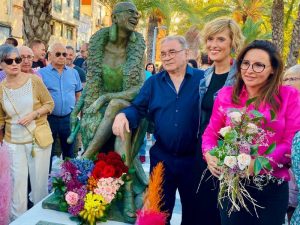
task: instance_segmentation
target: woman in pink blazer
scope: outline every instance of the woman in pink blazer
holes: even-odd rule
[[[268,41],[256,40],[244,48],[240,53],[237,59],[237,80],[233,87],[226,87],[221,89],[215,101],[211,118],[209,124],[202,137],[202,146],[203,154],[208,164],[208,168],[214,176],[220,176],[220,169],[217,165],[217,158],[210,155],[209,151],[216,146],[219,137],[218,133],[221,128],[229,125],[230,120],[227,117],[226,112],[231,108],[241,108],[245,107],[246,101],[251,98],[257,97],[255,101],[249,106],[249,110],[256,109],[265,116],[266,120],[265,126],[273,129],[275,135],[268,139],[268,145],[276,141],[276,149],[269,155],[272,159],[271,165],[273,169],[272,173],[273,179],[266,184],[261,191],[253,184],[252,175],[250,184],[246,185],[246,189],[262,208],[257,208],[258,218],[251,203],[246,200],[246,204],[251,214],[242,208],[240,211],[231,213],[228,217],[228,209],[231,207],[230,202],[225,199],[220,210],[222,225],[271,225],[283,225],[285,216],[288,205],[288,183],[289,177],[288,168],[290,163],[290,159],[284,155],[290,154],[292,140],[295,134],[300,128],[300,104],[298,91],[294,88],[281,85],[282,81],[283,63],[280,55],[275,45]],[[271,122],[270,110],[276,111],[276,120]],[[254,162],[253,158],[249,168],[250,174],[253,174],[253,166]],[[258,149],[260,155],[266,150],[266,146]]]

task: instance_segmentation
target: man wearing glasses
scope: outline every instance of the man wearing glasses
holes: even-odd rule
[[[161,59],[164,71],[147,79],[131,106],[121,111],[116,117],[112,129],[114,134],[121,137],[124,141],[124,132],[130,132],[130,129],[136,128],[140,119],[146,116],[154,122],[155,129],[154,134],[156,141],[150,150],[150,170],[154,169],[158,162],[163,162],[165,169],[164,173],[163,194],[163,205],[162,210],[169,214],[168,221],[168,225],[171,218],[175,202],[177,189],[179,190],[182,206],[182,225],[196,225],[201,224],[201,212],[197,211],[197,204],[195,200],[196,193],[199,180],[200,151],[197,134],[199,121],[199,95],[198,88],[200,79],[203,78],[204,71],[192,68],[187,65],[188,59],[188,49],[186,41],[182,36],[169,36],[162,40],[161,45]]]
[[[63,159],[67,158],[73,158],[74,156],[73,150],[75,145],[67,143],[67,139],[71,132],[70,129],[70,115],[74,107],[76,102],[79,98],[82,90],[82,86],[78,72],[74,69],[66,66],[66,57],[67,55],[65,46],[60,43],[55,43],[50,47],[49,52],[49,56],[51,63],[47,66],[39,70],[39,72],[55,103],[55,107],[51,115],[48,116],[48,121],[50,125],[54,141],[51,157],[51,159],[54,153],[53,149],[55,146],[56,137],[58,136],[60,140],[61,148],[63,156]]]

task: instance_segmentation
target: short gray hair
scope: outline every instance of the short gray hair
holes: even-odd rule
[[[19,52],[17,48],[11,45],[7,44],[4,44],[0,46],[0,62],[1,62],[5,59],[9,57],[12,53],[16,53],[19,57],[20,56]]]
[[[63,44],[61,43],[55,43],[53,44],[49,47],[48,52],[53,53],[54,48],[57,46],[61,46],[65,48],[67,47]]]
[[[66,49],[72,50],[74,53],[75,51],[73,47],[68,45],[67,47],[66,45]]]
[[[300,64],[296,65],[295,65],[291,67],[285,72],[284,77],[285,77],[289,75],[294,75],[300,77]]]
[[[173,36],[168,36],[164,38],[161,40],[161,44],[162,44],[167,41],[172,41],[174,40],[179,42],[183,49],[188,49],[188,45],[186,40],[183,36],[177,35],[171,35]]]

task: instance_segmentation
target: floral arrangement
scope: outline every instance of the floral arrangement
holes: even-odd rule
[[[137,221],[136,224],[139,225],[165,225],[166,223],[168,214],[164,212],[161,211],[162,201],[162,190],[163,178],[164,168],[162,162],[161,162],[156,165],[151,174],[149,182],[149,185],[144,197],[144,205],[142,209],[138,213]]]
[[[269,129],[262,129],[263,125],[266,120],[263,114],[256,110],[248,110],[249,106],[256,98],[250,99],[246,102],[246,107],[239,109],[233,108],[226,112],[229,119],[229,126],[221,128],[219,132],[220,138],[218,141],[218,146],[214,148],[210,151],[210,154],[218,158],[218,164],[221,168],[221,174],[219,178],[220,183],[218,197],[219,204],[222,208],[222,200],[228,198],[232,205],[227,213],[230,215],[232,211],[239,211],[241,207],[245,208],[249,212],[250,212],[245,203],[245,199],[249,200],[254,207],[256,213],[256,207],[262,207],[257,204],[256,200],[251,197],[245,187],[250,181],[250,175],[259,176],[259,174],[265,174],[270,177],[271,176],[272,168],[270,162],[271,158],[267,156],[273,152],[276,146],[274,142],[269,146],[268,138],[275,134]],[[270,110],[271,120],[274,120],[275,116],[274,112]],[[253,167],[253,174],[250,174],[249,167]],[[257,183],[255,184],[258,188],[262,188],[261,184]],[[251,160],[255,164],[251,164]]]
[[[107,154],[103,153],[98,154],[96,160],[94,161],[87,159],[72,159],[64,161],[61,166],[61,171],[57,176],[53,178],[53,186],[60,197],[60,206],[62,211],[68,211],[73,216],[83,223],[87,223],[90,225],[96,224],[96,221],[107,221],[107,212],[113,200],[121,196],[120,189],[124,183],[125,176],[128,172],[128,168],[124,163],[121,157],[118,153],[112,151]]]

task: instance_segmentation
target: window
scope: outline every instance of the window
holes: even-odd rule
[[[63,32],[64,28],[63,30],[64,26],[62,22],[60,25],[61,25],[61,29],[60,32],[61,30],[60,34],[62,38],[63,36]]]
[[[50,24],[50,27],[51,35],[54,35],[55,33],[55,28],[54,24]]]
[[[66,29],[66,35],[67,39],[72,40],[73,40],[73,28],[69,26],[67,26]]]
[[[74,9],[73,16],[74,18],[79,20],[80,18],[80,0],[74,0]]]
[[[11,34],[11,28],[7,26],[3,25],[0,24],[0,43],[4,43],[7,37],[8,38]]]
[[[71,0],[67,0],[67,7],[71,7]]]
[[[62,12],[62,0],[54,0],[54,10],[57,12]]]

